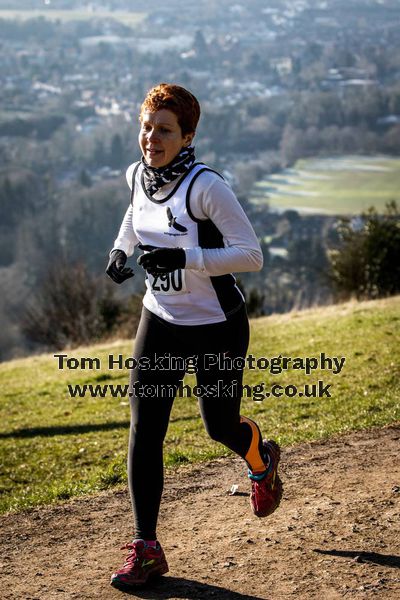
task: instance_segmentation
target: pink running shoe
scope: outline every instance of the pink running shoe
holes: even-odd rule
[[[122,590],[127,590],[133,587],[147,583],[149,579],[161,576],[169,571],[168,565],[163,550],[157,541],[157,548],[153,548],[147,545],[144,540],[139,539],[125,545],[121,549],[129,549],[129,553],[122,568],[111,575],[111,585]]]
[[[255,515],[259,517],[265,517],[273,513],[279,507],[283,492],[283,487],[277,471],[280,458],[280,448],[278,444],[271,440],[263,440],[263,447],[265,452],[265,456],[269,458],[269,464],[265,473],[255,474],[249,470],[248,475],[251,480],[251,492],[250,501],[252,509]]]

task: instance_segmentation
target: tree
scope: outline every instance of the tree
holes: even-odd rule
[[[106,165],[108,162],[108,158],[104,143],[101,139],[97,139],[95,143],[95,146],[93,154],[93,161],[95,166],[98,167]]]
[[[117,132],[112,138],[111,144],[110,151],[109,165],[115,168],[120,168],[124,163],[125,157],[125,153],[123,144],[121,136]]]
[[[343,219],[339,228],[339,234],[343,244],[341,248],[330,253],[331,271],[333,281],[338,291],[348,295],[354,294],[359,299],[368,299],[389,296],[400,292],[400,211],[395,201],[386,204],[386,211],[384,215],[379,215],[374,208],[370,208],[358,221]]]
[[[252,286],[248,292],[247,288],[246,288],[243,281],[240,277],[236,277],[236,284],[242,293],[245,299],[247,307],[247,312],[250,317],[254,318],[262,316],[265,314],[263,308],[265,296],[257,287]]]
[[[291,124],[285,126],[282,137],[280,146],[280,150],[283,162],[286,166],[294,164],[296,160],[305,155],[304,146],[304,135],[302,131],[293,127]]]
[[[78,264],[71,266],[65,263],[59,265],[55,264],[48,269],[47,275],[39,285],[30,303],[26,309],[22,321],[22,330],[30,342],[43,345],[48,348],[60,349],[99,340],[108,333],[117,325],[122,308],[121,302],[114,298],[111,284],[90,274],[84,265]]]
[[[265,298],[265,294],[261,292],[258,288],[252,287],[247,296],[246,294],[247,311],[250,317],[258,317],[264,315],[264,311],[263,306]]]
[[[86,169],[82,169],[79,176],[79,181],[83,187],[91,187],[92,185],[92,180],[89,174]]]
[[[111,181],[104,181],[89,188],[73,190],[68,200],[69,221],[65,221],[65,246],[68,257],[71,261],[79,261],[81,257],[85,257],[85,262],[91,271],[99,273],[104,270],[104,261],[114,239],[129,200],[128,188],[119,182]]]

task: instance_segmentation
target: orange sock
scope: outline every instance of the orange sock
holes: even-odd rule
[[[260,453],[261,437],[261,433],[256,423],[247,417],[241,416],[239,422],[248,424],[250,426],[252,433],[252,438],[249,449],[244,457],[252,472],[256,474],[261,473],[265,471],[267,467],[265,464],[264,460]]]

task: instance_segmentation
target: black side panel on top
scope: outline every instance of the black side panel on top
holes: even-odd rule
[[[235,277],[231,274],[217,276],[210,276],[210,280],[217,295],[220,304],[225,316],[229,316],[229,314],[235,312],[243,304],[243,299],[241,294],[235,283]],[[195,174],[191,182],[187,193],[186,204],[189,215],[197,224],[198,230],[198,238],[200,247],[205,249],[220,248],[224,248],[223,236],[215,224],[210,220],[200,220],[195,218],[190,209],[190,194],[194,181],[200,174],[206,170],[213,171],[210,169],[203,169]]]

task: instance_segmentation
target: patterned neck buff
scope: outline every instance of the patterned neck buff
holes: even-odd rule
[[[144,178],[144,182],[146,190],[150,195],[154,195],[159,189],[168,183],[172,182],[174,179],[188,171],[195,161],[194,147],[191,146],[187,147],[183,147],[179,154],[167,165],[163,167],[157,168],[149,166],[143,156],[141,161],[144,166],[143,172]]]

